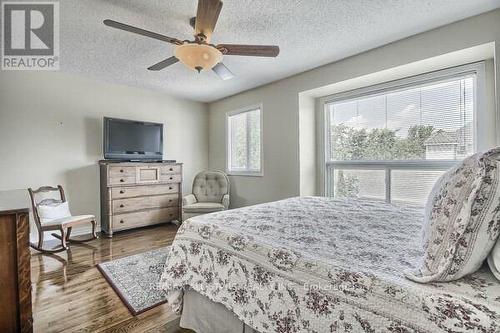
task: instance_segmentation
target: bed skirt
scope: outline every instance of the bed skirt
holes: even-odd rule
[[[242,322],[230,311],[226,307],[219,303],[215,303],[206,297],[193,290],[186,290],[184,294],[183,303],[183,309],[180,322],[181,327],[193,330],[198,333],[259,333]]]

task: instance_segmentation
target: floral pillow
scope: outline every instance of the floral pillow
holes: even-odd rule
[[[489,255],[487,259],[488,264],[494,276],[500,281],[500,238],[499,238],[496,243]]]
[[[477,270],[486,258],[494,245],[499,234],[500,222],[500,163],[496,158],[500,153],[500,148],[496,148],[483,153],[478,153],[467,158],[443,175],[436,183],[428,199],[423,230],[423,244],[424,252],[420,265],[413,271],[408,273],[407,277],[414,281],[424,283],[435,281],[450,281],[458,279]]]

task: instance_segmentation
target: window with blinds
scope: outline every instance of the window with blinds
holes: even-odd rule
[[[475,129],[474,122],[476,103],[476,72],[468,67],[465,72],[459,68],[454,71],[447,70],[446,74],[438,72],[400,81],[359,92],[354,92],[337,99],[335,95],[325,103],[326,191],[328,195],[338,197],[355,197],[407,202],[423,204],[436,179],[458,160],[473,153],[475,149]]]
[[[253,175],[258,175],[262,174],[261,157],[262,148],[261,133],[261,107],[257,108],[252,108],[248,110],[235,112],[227,114],[227,169],[230,174]]]

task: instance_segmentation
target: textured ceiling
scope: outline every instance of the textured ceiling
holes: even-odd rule
[[[189,70],[179,63],[159,72],[149,72],[146,67],[173,55],[173,45],[107,27],[102,24],[103,19],[108,18],[181,39],[191,39],[192,29],[189,25],[189,18],[195,15],[197,0],[61,0],[61,69],[66,72],[77,73],[117,83],[163,91],[172,95],[207,102],[212,101],[338,60],[421,32],[500,7],[500,0],[225,0],[212,42],[216,43],[279,44],[281,52],[278,58],[225,57],[224,62],[237,76],[234,80],[223,81],[210,71],[199,74]]]

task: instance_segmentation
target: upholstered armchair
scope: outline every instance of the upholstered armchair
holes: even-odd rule
[[[229,208],[229,196],[230,184],[227,175],[221,171],[203,171],[197,174],[193,182],[192,194],[183,197],[182,203],[183,205],[183,215],[182,219],[185,220],[194,216],[214,212],[226,210]]]

